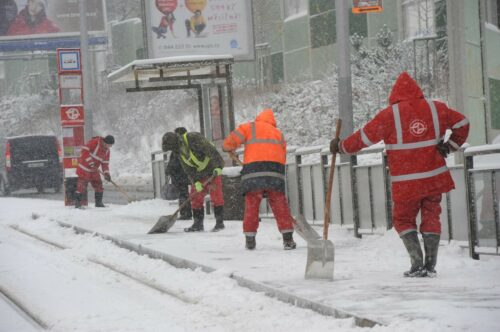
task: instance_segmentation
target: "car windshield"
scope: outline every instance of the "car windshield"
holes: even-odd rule
[[[50,160],[58,158],[56,142],[55,137],[51,136],[32,136],[28,137],[22,137],[10,139],[10,148],[12,161],[20,161],[37,160]]]

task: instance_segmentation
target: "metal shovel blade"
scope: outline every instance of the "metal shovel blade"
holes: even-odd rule
[[[176,220],[176,215],[168,215],[166,216],[161,216],[156,223],[151,229],[148,233],[149,234],[164,233],[166,232],[175,224]]]
[[[308,255],[305,274],[305,279],[322,279],[333,280],[334,260],[334,247],[333,243],[329,240],[317,240],[315,241],[308,242]]]
[[[319,239],[321,239],[321,237],[312,227],[307,221],[303,215],[298,215],[296,218],[294,226],[295,231],[308,243],[313,242]]]

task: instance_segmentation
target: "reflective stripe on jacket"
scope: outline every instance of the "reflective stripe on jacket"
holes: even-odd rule
[[[223,146],[225,151],[231,151],[236,149],[241,145],[245,146],[243,159],[242,182],[243,192],[266,189],[281,191],[285,190],[286,143],[282,133],[276,126],[276,122],[272,110],[266,109],[257,116],[254,122],[249,122],[241,125],[228,136],[224,141]]]
[[[103,173],[109,173],[109,168],[110,150],[105,148],[102,137],[97,136],[93,138],[82,147],[80,155],[78,162],[77,175],[81,176],[85,176],[86,173],[93,173],[98,171],[99,166],[101,166]]]
[[[447,129],[451,130],[451,135],[448,142],[456,149],[464,143],[467,137],[469,128],[469,122],[463,115],[449,108],[443,102],[425,100],[419,86],[404,72],[398,79],[392,91],[390,100],[391,105],[380,112],[362,128],[341,142],[340,148],[346,153],[354,153],[363,148],[383,140],[386,146],[387,155],[391,178],[393,201],[399,201],[414,200],[433,195],[450,191],[454,188],[454,184],[443,157],[439,153],[436,147],[439,141],[443,139]]]
[[[192,182],[198,181],[211,176],[215,168],[224,168],[224,160],[213,144],[206,138],[198,132],[189,132],[179,137],[180,155],[181,164],[186,174]]]

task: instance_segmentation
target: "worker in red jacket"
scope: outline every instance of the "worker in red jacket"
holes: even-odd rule
[[[82,147],[80,156],[78,162],[78,167],[76,172],[78,176],[75,208],[81,208],[81,201],[83,196],[87,191],[87,187],[89,182],[95,190],[95,207],[105,207],[103,203],[103,188],[99,170],[100,165],[106,181],[111,181],[109,170],[110,149],[115,141],[113,136],[109,135],[104,138],[99,136],[94,137]]]
[[[381,111],[362,128],[343,140],[333,139],[330,144],[331,152],[347,153],[351,154],[382,140],[385,144],[390,174],[393,205],[393,224],[408,251],[411,261],[411,269],[403,274],[408,277],[436,277],[435,267],[441,231],[440,219],[442,194],[450,191],[455,187],[445,160],[448,153],[455,151],[465,142],[469,131],[469,121],[460,113],[450,108],[442,102],[425,99],[420,86],[404,71],[396,81],[389,99],[389,106]],[[418,237],[416,219],[418,212],[422,213],[420,231],[423,237],[425,254],[424,260]],[[445,140],[445,134],[448,129],[452,134]]]

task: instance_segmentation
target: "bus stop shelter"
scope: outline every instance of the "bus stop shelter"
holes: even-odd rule
[[[232,55],[198,55],[194,56],[181,56],[151,59],[136,60],[109,74],[107,79],[114,84],[123,84],[127,92],[136,92],[195,89],[197,93],[199,120],[201,133],[220,147],[224,137],[228,135],[235,127],[232,82],[232,67],[234,60]]]

